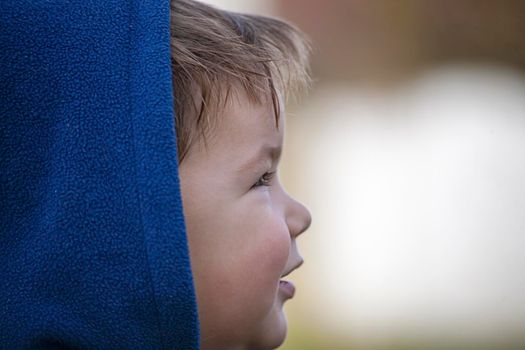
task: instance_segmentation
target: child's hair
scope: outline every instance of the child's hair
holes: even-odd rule
[[[277,123],[279,116],[279,95],[285,100],[291,95],[309,86],[310,82],[308,64],[310,47],[304,35],[294,26],[281,20],[267,17],[229,12],[192,0],[171,0],[171,49],[176,130],[180,162],[183,160],[193,142],[200,136],[204,137],[228,101],[232,92],[239,87],[244,91],[252,103],[263,103],[271,98]]]

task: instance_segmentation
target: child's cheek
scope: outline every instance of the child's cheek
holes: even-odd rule
[[[270,215],[270,219],[265,221],[264,229],[261,235],[261,239],[257,255],[259,257],[256,262],[259,264],[262,273],[268,278],[268,282],[272,288],[276,288],[279,280],[284,271],[289,256],[291,241],[287,226],[283,221],[279,220],[277,215]]]
[[[248,207],[253,208],[252,215],[247,216],[243,226],[249,228],[249,234],[251,241],[251,264],[256,264],[256,268],[273,282],[277,283],[280,278],[286,265],[290,251],[291,239],[289,231],[284,216],[273,203],[269,195],[257,194],[256,199],[250,203],[245,203]]]

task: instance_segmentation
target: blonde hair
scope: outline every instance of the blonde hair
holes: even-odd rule
[[[279,94],[286,100],[309,86],[310,80],[308,62],[310,47],[306,38],[295,26],[278,19],[261,16],[236,13],[223,10],[192,0],[171,0],[171,59],[172,65],[176,132],[180,163],[197,137],[205,137],[213,124],[217,122],[218,116],[228,101],[232,92],[238,87],[242,88],[252,103],[264,103],[269,96],[272,102],[277,124],[279,116]]]

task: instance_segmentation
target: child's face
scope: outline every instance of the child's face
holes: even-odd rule
[[[280,119],[277,129],[271,101],[262,106],[250,104],[244,94],[239,93],[239,98],[233,98],[218,126],[213,131],[213,136],[207,139],[208,149],[201,144],[192,147],[180,167],[181,188],[201,325],[201,339],[202,349],[274,349],[284,341],[287,326],[282,307],[284,302],[294,294],[280,279],[303,262],[294,239],[309,227],[311,219],[309,211],[285,192],[276,174],[273,178],[267,174],[277,171],[280,152],[283,140],[284,119]]]

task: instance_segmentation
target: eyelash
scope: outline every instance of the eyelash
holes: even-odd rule
[[[261,176],[258,180],[258,181],[251,187],[254,188],[262,186],[268,186],[271,184],[271,180],[272,180],[275,174],[275,172],[267,172]]]

